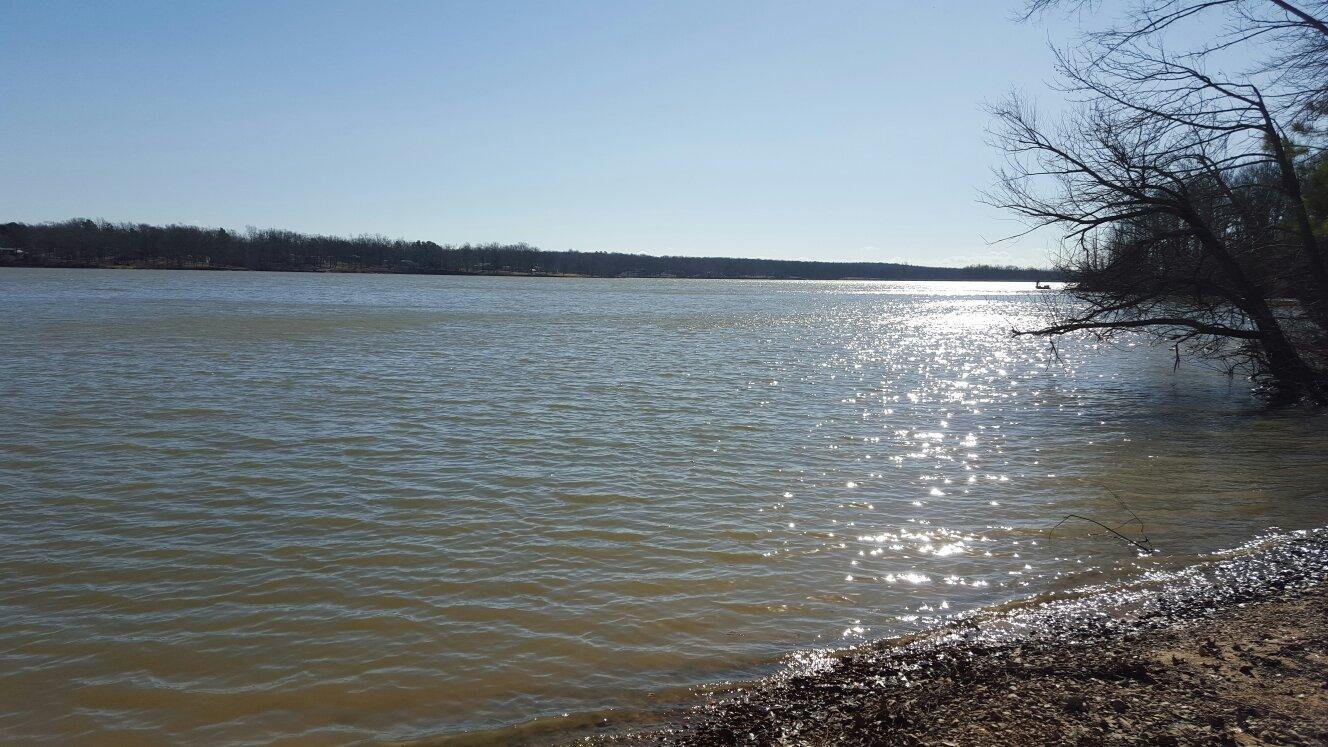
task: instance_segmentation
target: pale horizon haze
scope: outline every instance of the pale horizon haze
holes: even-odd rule
[[[43,221],[79,217],[239,228],[252,226],[341,235],[375,234],[443,243],[526,242],[545,249],[956,265],[984,262],[1044,265],[1053,237],[1038,235],[991,246],[1022,226],[979,200],[1000,155],[985,141],[989,118],[982,107],[1014,89],[1049,101],[1050,42],[1067,43],[1073,28],[1058,21],[1017,23],[1018,0],[930,2],[410,3],[284,2],[280,3],[16,2],[0,2],[0,203],[0,220]]]

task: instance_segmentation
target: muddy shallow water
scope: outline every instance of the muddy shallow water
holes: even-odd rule
[[[651,707],[696,685],[768,674],[786,653],[919,630],[947,614],[1175,566],[1266,531],[1328,525],[1328,421],[1310,412],[1262,409],[1243,383],[1185,365],[1177,374],[1164,350],[1063,345],[1059,364],[1040,341],[1009,338],[1008,328],[1040,318],[1048,296],[1021,284],[611,280],[115,271],[0,270],[0,537],[0,733],[18,740],[267,743],[285,738],[331,744],[488,730],[552,716]],[[1070,512],[1119,526],[1137,516],[1160,554],[1146,558],[1082,521],[1045,531]]]

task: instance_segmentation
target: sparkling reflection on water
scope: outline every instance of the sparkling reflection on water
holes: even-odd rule
[[[1018,284],[524,279],[168,272],[0,270],[0,534],[0,732],[7,740],[338,743],[489,728],[563,712],[639,707],[685,686],[759,673],[792,649],[852,642],[914,629],[950,613],[1183,561],[1275,526],[1291,529],[1325,524],[1328,426],[1320,415],[1261,411],[1241,382],[1172,364],[1164,351],[1062,346],[1063,366],[1038,341],[1009,338],[1008,328],[1040,318],[1046,297]],[[1043,531],[1071,511],[1117,524],[1129,519],[1110,491],[1134,509],[1163,554],[1146,560],[1083,524]]]

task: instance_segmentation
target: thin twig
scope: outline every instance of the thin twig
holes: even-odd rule
[[[1110,493],[1118,503],[1124,509],[1132,516],[1135,523],[1137,523],[1143,542],[1151,548],[1151,541],[1146,533],[1145,525],[1141,518],[1134,512],[1116,492],[1109,487],[1103,486],[1103,489]],[[1126,526],[1128,522],[1120,526]]]
[[[1147,545],[1141,543],[1094,519],[1076,514],[1067,514],[1066,517],[1048,530],[1048,536],[1068,520],[1073,519],[1077,519],[1084,520],[1099,526],[1123,540],[1138,548],[1142,553],[1149,554],[1155,554],[1157,550]]]
[[[1054,338],[1048,338],[1050,349],[1056,362],[1064,368],[1066,365],[1059,352]]]

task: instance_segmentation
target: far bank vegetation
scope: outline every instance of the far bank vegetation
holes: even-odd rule
[[[1054,279],[1055,274],[1047,270],[1003,266],[933,267],[881,262],[858,263],[648,255],[610,252],[545,251],[523,244],[442,245],[429,241],[394,240],[379,236],[341,237],[303,234],[285,230],[251,229],[242,232],[180,225],[159,226],[82,219],[42,224],[0,223],[0,264],[55,267],[128,267],[174,269],[228,269],[237,270],[614,277],[923,280],[987,280],[1028,281]]]

